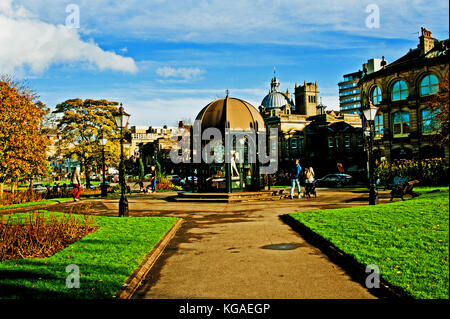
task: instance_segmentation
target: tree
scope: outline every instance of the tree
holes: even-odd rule
[[[45,176],[47,173],[47,148],[49,144],[49,140],[46,135],[43,124],[46,116],[49,111],[43,103],[37,100],[37,95],[23,83],[17,82],[6,76],[0,77],[0,199],[3,195],[3,186],[5,182],[9,181],[14,184],[21,180],[28,178],[32,179],[37,176]]]
[[[117,166],[120,159],[120,139],[119,141],[120,131],[116,125],[114,118],[114,114],[118,113],[118,102],[113,102],[105,100],[79,99],[71,99],[57,105],[53,114],[60,116],[56,120],[58,132],[60,139],[60,145],[57,151],[58,156],[62,155],[70,158],[73,157],[80,161],[80,165],[85,174],[87,187],[90,185],[90,175],[93,167],[101,165],[102,155],[102,147],[99,141],[102,131],[108,141],[105,150],[105,157],[109,162],[109,166]]]
[[[145,175],[145,169],[144,164],[142,158],[139,158],[138,163],[139,181],[141,189],[143,186],[144,179]]]
[[[440,138],[439,140],[442,145],[447,145],[449,142],[449,72],[447,71],[443,79],[439,84],[439,91],[435,94],[430,97],[427,103],[428,107],[433,111],[437,112],[435,119],[438,132],[439,132]]]

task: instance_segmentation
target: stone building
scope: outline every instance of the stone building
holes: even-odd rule
[[[432,114],[427,106],[427,101],[431,95],[439,91],[439,84],[444,78],[449,69],[448,50],[449,39],[441,41],[432,37],[430,31],[422,27],[418,46],[397,60],[389,64],[382,61],[382,68],[370,74],[365,73],[359,83],[362,107],[366,106],[370,101],[379,108],[375,121],[375,153],[378,158],[385,158],[391,161],[397,159],[445,158],[448,163],[449,155],[448,146],[440,146],[436,141],[436,132]]]
[[[173,132],[177,131],[177,126],[170,127],[166,125],[157,127],[153,126],[132,126],[130,129],[131,137],[129,150],[127,155],[129,157],[134,156],[138,158],[143,146],[148,143],[151,143],[161,138],[170,138]]]
[[[310,163],[319,175],[333,172],[337,161],[343,162],[346,167],[357,166],[360,170],[364,164],[364,160],[359,155],[363,154],[362,147],[362,141],[361,120],[359,115],[351,114],[343,114],[337,111],[325,111],[326,106],[319,102],[319,92],[317,83],[303,83],[303,85],[295,85],[295,105],[290,97],[288,89],[285,94],[279,90],[279,80],[275,76],[271,81],[271,88],[268,94],[264,98],[259,109],[268,129],[277,127],[278,133],[278,156],[280,169],[285,171],[289,169],[293,159],[300,158],[302,164]],[[333,140],[331,148],[329,139]]]

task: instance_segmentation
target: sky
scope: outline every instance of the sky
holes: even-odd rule
[[[59,103],[72,98],[106,99],[123,103],[125,110],[131,114],[130,124],[142,126],[176,125],[179,120],[194,120],[199,111],[211,101],[224,97],[229,89],[230,96],[242,99],[258,107],[270,88],[270,81],[275,71],[282,91],[294,91],[295,83],[317,82],[322,100],[328,109],[338,110],[338,82],[342,81],[344,74],[358,71],[368,59],[384,57],[390,63],[417,46],[420,27],[426,27],[437,39],[447,39],[449,35],[449,2],[444,0],[343,0],[339,1],[323,0],[244,0],[234,1],[212,0],[127,0],[0,0],[0,74],[6,74],[27,83],[48,107],[53,108]]]

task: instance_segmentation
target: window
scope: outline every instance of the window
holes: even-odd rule
[[[375,118],[374,123],[375,136],[378,137],[383,137],[384,133],[383,122],[383,115],[381,114],[377,114]]]
[[[431,133],[436,132],[438,128],[437,123],[435,119],[436,115],[440,112],[440,109],[436,109],[435,111],[431,111],[430,109],[426,108],[421,111],[422,119],[422,133]]]
[[[360,97],[359,95],[355,97],[353,97],[342,99],[339,101],[342,103],[352,102],[355,101],[360,101]]]
[[[376,105],[380,103],[382,99],[381,90],[379,86],[376,86],[372,91],[372,102],[375,106]]]
[[[297,139],[292,139],[291,142],[291,148],[293,149],[297,149],[298,144],[297,143]]]
[[[425,96],[430,95],[435,93],[439,91],[438,83],[438,79],[435,75],[429,74],[424,77],[420,83],[420,96]]]
[[[401,80],[396,82],[395,83],[392,88],[392,100],[394,101],[403,100],[407,98],[408,96],[408,88],[405,82]]]
[[[304,148],[304,143],[303,139],[299,139],[298,142],[299,151],[302,152]]]
[[[409,112],[405,111],[398,111],[393,114],[393,132],[394,136],[404,135],[408,133],[409,133]]]
[[[328,146],[329,148],[333,148],[334,147],[333,138],[332,137],[328,137]]]
[[[344,148],[346,149],[350,149],[351,145],[351,137],[348,135],[347,134],[344,138]]]

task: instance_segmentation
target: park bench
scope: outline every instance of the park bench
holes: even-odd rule
[[[414,192],[413,189],[415,185],[419,183],[419,181],[417,180],[408,181],[408,179],[403,177],[396,177],[393,181],[393,186],[390,194],[391,196],[390,200],[392,201],[395,198],[400,198],[404,200],[403,196],[407,195],[411,195],[413,197],[419,196],[419,194]]]

